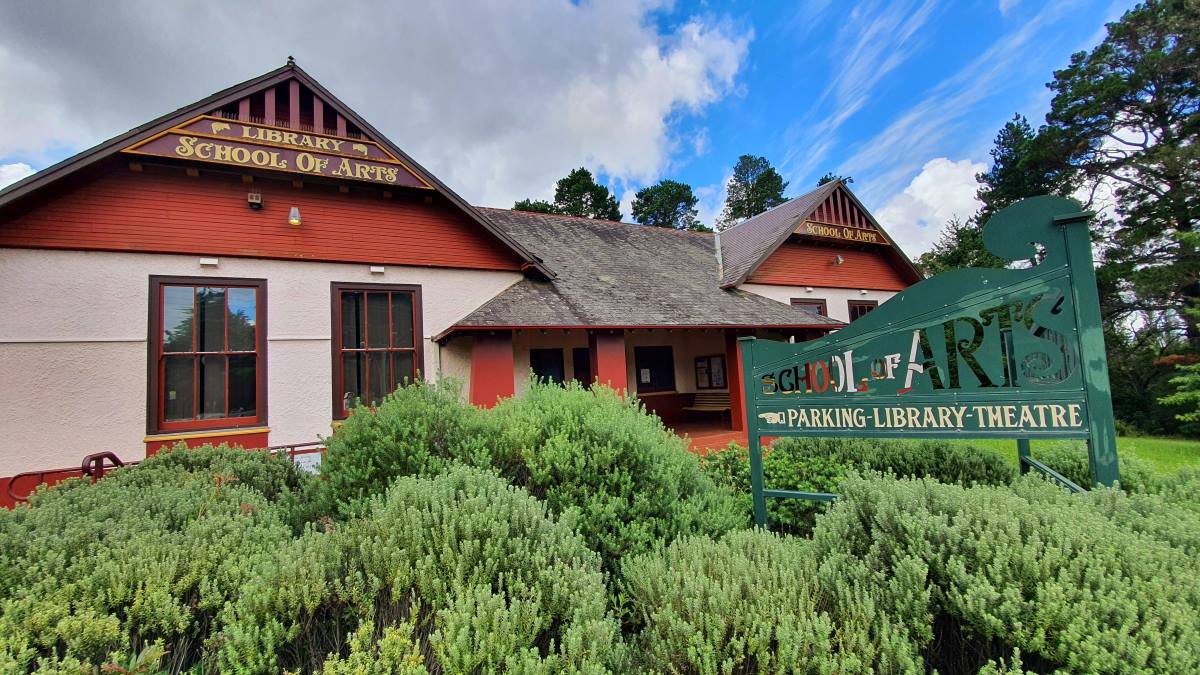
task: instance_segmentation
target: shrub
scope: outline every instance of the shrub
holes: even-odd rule
[[[76,479],[34,494],[28,506],[0,512],[0,670],[55,669],[92,670],[112,661],[137,662],[139,656],[163,648],[172,667],[188,667],[199,658],[199,647],[223,605],[239,596],[256,559],[273,556],[279,544],[289,541],[309,514],[301,499],[311,480],[284,458],[226,447],[186,449],[180,446],[129,468],[119,469],[95,484]]]
[[[634,398],[625,399],[604,386],[588,390],[575,383],[564,386],[532,381],[522,396],[505,400],[492,410],[481,410],[462,402],[455,387],[444,385],[411,385],[390,394],[377,409],[358,408],[331,438],[321,474],[328,479],[328,503],[349,514],[365,496],[384,491],[396,476],[434,476],[456,461],[479,467],[490,467],[509,481],[545,501],[553,513],[574,512],[579,529],[609,570],[623,554],[648,550],[656,541],[694,533],[719,534],[746,520],[730,490],[714,485],[681,439],[665,428],[657,417],[646,413]]]
[[[1088,489],[1092,488],[1092,482],[1087,451],[1082,443],[1061,442],[1039,447],[1032,453],[1033,457],[1083,488]],[[1156,490],[1157,478],[1151,465],[1138,457],[1126,454],[1118,454],[1118,462],[1121,488],[1131,492],[1143,492]]]
[[[494,437],[485,411],[480,410],[462,400],[460,387],[451,380],[432,384],[420,383],[401,387],[389,395],[374,409],[357,405],[332,436],[325,440],[327,450],[322,460],[320,472],[326,483],[325,508],[331,511],[351,512],[362,499],[383,491],[399,476],[432,476],[444,470],[454,461],[480,466],[490,465],[490,442]]]
[[[719,673],[774,672],[847,673],[858,672],[920,672],[922,663],[909,636],[893,629],[894,624],[870,596],[860,596],[834,613],[834,604],[818,582],[818,568],[806,541],[759,531],[732,532],[719,542],[706,537],[685,538],[651,553],[626,559],[622,566],[622,585],[639,629],[631,644],[641,670],[654,672]]]
[[[696,457],[688,451],[686,442],[664,427],[658,417],[646,413],[635,398],[624,398],[606,387],[584,389],[574,382],[565,387],[533,382],[522,397],[507,399],[493,410],[498,428],[496,467],[502,475],[541,499],[556,513],[574,512],[578,529],[612,571],[621,556],[647,551],[656,543],[689,534],[719,534],[744,523],[745,514],[730,491],[717,485],[703,472]]]
[[[607,615],[605,586],[597,555],[588,549],[569,521],[556,521],[539,501],[490,473],[456,466],[437,478],[400,478],[389,491],[368,501],[364,515],[328,531],[311,531],[283,551],[225,612],[226,628],[212,643],[219,652],[219,669],[274,673],[281,668],[324,669],[328,672],[392,672],[396,670],[444,672],[597,672],[616,659],[616,623]]]
[[[817,492],[836,493],[839,482],[852,469],[883,472],[901,476],[930,477],[947,483],[1004,485],[1012,481],[1017,471],[998,452],[961,443],[931,440],[914,441],[898,440],[787,437],[775,440],[764,452],[763,467],[765,485],[770,488]],[[751,499],[748,449],[733,444],[703,459],[704,467],[718,482],[731,486],[741,496],[744,512],[749,513]],[[827,508],[826,504],[801,500],[769,499],[768,515],[773,527],[795,533],[805,533],[811,530],[815,516]]]
[[[813,536],[813,552],[822,562],[822,582],[829,590],[852,578],[874,578],[880,583],[905,576],[905,570],[927,567],[927,574],[910,582],[910,597],[920,585],[929,585],[928,632],[910,631],[927,651],[927,662],[943,671],[979,668],[987,658],[1005,657],[1019,648],[1023,661],[1037,670],[1063,668],[1076,672],[1191,672],[1200,661],[1200,561],[1154,532],[1136,532],[1114,523],[1096,503],[1102,495],[1071,495],[1036,477],[1026,477],[1010,489],[948,485],[928,479],[898,480],[849,476],[841,485],[841,499],[819,520]]]

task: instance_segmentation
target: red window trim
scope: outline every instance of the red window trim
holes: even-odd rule
[[[710,385],[706,387],[700,386],[698,369],[694,369],[693,375],[696,381],[696,387],[697,391],[705,391],[714,390],[723,391],[728,389],[728,372],[725,361],[727,355],[723,354],[711,354],[713,355],[698,356],[693,359],[696,366],[701,361],[706,361],[709,369],[709,379]],[[718,386],[712,385],[712,369],[711,364],[713,359],[720,359],[722,363],[722,370],[725,381],[724,385]]]
[[[820,306],[819,315],[828,317],[828,308],[826,299],[818,298],[791,298],[789,303],[793,306],[805,307],[807,306],[816,305]]]
[[[385,284],[332,282],[330,299],[331,309],[331,325],[332,416],[336,421],[347,418],[347,412],[343,407],[342,395],[344,372],[341,366],[340,355],[342,350],[341,309],[340,295],[344,291],[409,292],[413,293],[413,338],[414,368],[417,381],[421,380],[424,365],[423,354],[423,328],[422,323],[423,309],[420,285],[402,284]]]
[[[172,276],[150,275],[149,282],[147,385],[147,434],[218,429],[233,429],[267,425],[267,392],[267,279],[245,278]],[[163,363],[162,340],[163,320],[162,292],[164,286],[191,286],[253,288],[257,290],[255,335],[256,373],[256,416],[168,422],[164,420],[164,403],[161,390],[163,375]]]
[[[866,314],[878,307],[879,303],[877,300],[847,300],[848,317],[850,321],[855,320],[854,313],[854,309],[856,306],[868,308]]]

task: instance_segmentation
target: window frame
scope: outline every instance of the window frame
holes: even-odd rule
[[[343,407],[342,393],[344,373],[340,358],[342,350],[341,295],[343,291],[368,292],[410,292],[413,296],[413,357],[415,381],[421,381],[424,366],[422,286],[413,284],[385,284],[333,281],[330,285],[331,322],[330,327],[332,397],[332,420],[345,420],[349,414]],[[388,352],[403,351],[407,349],[388,347]]]
[[[794,307],[807,308],[813,306],[817,306],[819,316],[828,317],[828,304],[826,299],[820,298],[790,298],[790,305]]]
[[[560,347],[538,347],[529,349],[530,369],[534,376],[539,380],[547,380],[552,383],[560,385],[564,385],[568,380],[566,376],[566,367],[564,349]],[[562,375],[561,381],[555,381],[553,377],[539,374],[534,366],[534,354],[537,353],[545,355],[549,355],[557,351],[557,364]]]
[[[696,390],[699,391],[711,391],[709,390],[722,391],[728,389],[728,373],[725,362],[726,354],[712,354],[704,356],[697,356],[694,360],[694,371]],[[722,365],[723,384],[719,385],[713,384],[712,372],[713,373],[712,363],[719,358]],[[709,380],[709,386],[700,386],[700,365],[703,363],[706,368],[707,375]]]
[[[847,301],[848,318],[851,322],[855,320],[854,313],[854,307],[857,306],[864,307],[869,309],[857,318],[861,318],[875,309],[879,307],[879,301],[875,300],[870,300],[852,299]]]
[[[268,418],[268,368],[267,335],[268,327],[267,280],[263,278],[248,278],[162,275],[149,275],[147,359],[147,435],[199,431],[261,427],[266,426]],[[162,389],[165,378],[164,370],[165,366],[162,337],[165,306],[162,300],[164,286],[244,288],[256,289],[255,346],[256,416],[228,417],[203,420],[197,419],[174,421],[165,421],[165,401]]]
[[[678,392],[678,382],[676,377],[675,368],[674,350],[672,345],[639,345],[634,347],[634,379],[637,394],[648,393]],[[639,373],[640,367],[638,359],[638,354],[639,350],[665,350],[669,353],[670,357],[669,361],[670,385],[666,387],[645,388],[640,381]],[[651,379],[653,382],[653,373]]]

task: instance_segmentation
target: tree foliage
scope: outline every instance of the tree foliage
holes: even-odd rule
[[[741,155],[738,160],[727,186],[726,204],[717,226],[718,230],[723,230],[743,220],[747,219],[785,202],[784,192],[788,184],[764,156]]]
[[[674,180],[664,179],[653,185],[642,189],[637,192],[632,205],[632,215],[637,222],[646,225],[692,231],[709,231],[698,219],[697,205],[699,200],[694,194],[691,186]]]
[[[620,221],[622,217],[617,200],[607,187],[599,184],[592,173],[583,166],[572,171],[556,183],[554,203],[542,200],[524,199],[514,204],[513,210],[576,216],[596,219]]]
[[[831,172],[827,172],[818,180],[817,185],[818,187],[836,180],[840,181],[844,184],[852,184],[855,180],[849,176],[845,176]]]

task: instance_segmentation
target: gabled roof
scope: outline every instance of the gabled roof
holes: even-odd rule
[[[173,111],[79,153],[0,190],[0,208],[53,184],[87,167],[92,166],[120,152],[123,148],[161,133],[197,116],[211,113],[251,95],[294,79],[323,99],[325,104],[362,131],[364,135],[384,147],[398,158],[418,177],[473,221],[496,237],[525,263],[527,268],[534,268],[546,278],[554,278],[554,273],[536,257],[485,218],[473,207],[310,76],[290,58],[286,65],[218,92],[196,102]]]
[[[874,230],[878,231],[888,246],[891,257],[912,284],[923,277],[920,272],[887,234],[883,228],[840,179],[826,183],[807,193],[744,221],[720,234],[720,243],[723,268],[721,286],[725,289],[741,285],[783,244],[794,234],[799,226],[811,217],[839,191],[846,196]]]
[[[618,222],[498,209],[480,208],[493,223],[560,272],[553,282],[524,278],[477,309],[438,338],[458,330],[524,327],[617,327],[728,326],[831,329],[843,326],[841,322],[738,289],[721,289],[717,268],[713,235]]]

